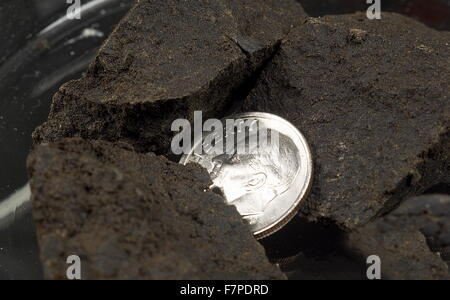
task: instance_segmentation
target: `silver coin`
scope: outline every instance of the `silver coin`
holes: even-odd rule
[[[255,112],[236,115],[221,121],[220,129],[224,134],[219,134],[215,131],[203,132],[203,136],[193,145],[190,152],[182,157],[180,163],[186,164],[191,162],[201,164],[209,173],[213,182],[212,188],[220,189],[228,204],[234,205],[242,216],[249,224],[256,238],[263,238],[277,231],[287,224],[298,211],[300,205],[307,195],[312,181],[313,165],[311,151],[304,136],[289,122],[272,114]]]

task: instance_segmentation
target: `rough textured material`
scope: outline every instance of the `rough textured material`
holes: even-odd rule
[[[132,144],[137,151],[165,154],[170,151],[171,122],[179,117],[192,119],[194,110],[202,110],[205,116],[220,113],[236,97],[236,93],[245,83],[274,53],[280,42],[294,26],[302,23],[307,15],[295,0],[219,0],[215,1],[199,0],[141,0],[122,21],[100,50],[97,58],[83,78],[64,85],[54,97],[49,121],[34,133],[35,142],[53,141],[59,138],[78,136],[90,139],[102,139],[112,141],[126,141]]]
[[[350,234],[347,243],[349,248],[364,257],[377,254],[382,260],[382,279],[413,280],[450,279],[449,269],[442,259],[448,252],[450,241],[448,241],[450,214],[450,196],[424,196],[408,200],[405,204],[386,217],[368,225],[357,231]],[[430,245],[427,245],[427,237]],[[430,246],[434,252],[430,251]]]
[[[367,258],[372,255],[378,255],[381,259],[382,279],[450,279],[449,273],[445,261],[450,264],[450,242],[449,238],[450,228],[450,195],[426,195],[409,199],[398,208],[387,215],[354,231],[347,232],[323,223],[309,224],[299,217],[294,218],[295,224],[290,224],[274,235],[270,237],[271,241],[263,240],[263,244],[279,244],[283,247],[279,253],[269,249],[267,253],[271,259],[288,254],[282,259],[274,259],[281,265],[282,269],[290,279],[337,280],[362,280],[367,279]]]
[[[382,11],[382,17],[385,12],[393,12],[400,13],[420,21],[425,24],[433,28],[441,30],[450,30],[450,2],[446,0],[429,0],[425,1],[421,0],[390,0],[388,1],[381,1]],[[368,1],[354,0],[323,0],[319,1],[315,0],[296,0],[303,6],[305,10],[310,16],[317,17],[328,15],[334,15],[348,13],[353,13],[359,11],[367,11],[369,7],[373,7],[373,4],[368,4]]]
[[[278,268],[268,262],[263,248],[256,241],[234,207],[224,205],[223,199],[207,189],[211,183],[208,174],[198,165],[182,166],[151,154],[137,154],[128,150],[125,145],[121,146],[99,141],[88,142],[80,139],[66,139],[54,144],[44,144],[37,147],[30,157],[28,163],[31,180],[33,214],[37,229],[41,257],[46,279],[65,279],[67,266],[65,258],[76,253],[82,260],[82,279],[284,279],[283,273]]]
[[[437,253],[450,265],[450,195],[424,195],[406,201],[401,207],[390,214],[385,219],[389,222],[393,223],[402,228],[408,228],[414,230],[420,230],[427,240],[428,244],[433,252]]]
[[[311,19],[291,32],[249,96],[244,106],[245,111],[264,111],[274,113],[286,118],[298,127],[305,135],[312,147],[315,165],[315,177],[311,196],[302,208],[313,220],[324,217],[334,220],[342,227],[352,229],[390,211],[408,196],[418,194],[436,184],[450,180],[450,152],[449,124],[450,116],[450,33],[436,31],[405,17],[395,14],[384,13],[381,21],[369,21],[364,13],[352,15],[330,16],[319,19]]]

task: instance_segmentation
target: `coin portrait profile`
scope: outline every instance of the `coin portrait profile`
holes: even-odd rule
[[[255,237],[259,239],[269,236],[284,227],[298,212],[302,204],[308,195],[312,185],[313,171],[312,155],[308,144],[302,133],[288,121],[273,114],[262,112],[247,112],[234,115],[221,121],[223,132],[223,136],[212,130],[204,132],[201,140],[192,145],[189,151],[181,157],[180,164],[196,163],[204,167],[209,173],[212,183],[210,189],[220,191],[226,204],[235,207],[240,214],[247,222]],[[234,124],[229,131],[228,124]]]
[[[284,193],[288,190],[297,174],[299,172],[300,160],[297,148],[291,140],[283,135],[279,135],[279,143],[273,143],[271,147],[258,147],[258,145],[253,145],[253,149],[249,148],[248,154],[241,154],[235,153],[231,155],[225,154],[217,156],[212,159],[213,165],[213,169],[211,173],[211,178],[214,183],[214,187],[220,188],[225,196],[229,204],[233,204],[244,218],[251,220],[258,216],[263,214],[266,209],[276,198]],[[250,137],[246,136],[246,142],[247,147],[252,147],[251,143],[247,143]]]

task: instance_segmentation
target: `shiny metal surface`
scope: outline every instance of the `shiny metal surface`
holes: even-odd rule
[[[220,188],[228,204],[234,205],[243,217],[249,224],[256,238],[262,238],[275,232],[287,223],[297,212],[301,203],[305,199],[312,182],[313,165],[311,152],[304,136],[289,122],[277,116],[266,113],[254,112],[239,114],[226,119],[241,120],[248,123],[257,122],[257,132],[249,128],[242,137],[240,141],[237,134],[227,134],[226,121],[222,121],[224,130],[223,139],[224,154],[220,155],[208,148],[206,141],[212,141],[213,132],[204,132],[201,143],[194,144],[189,154],[183,156],[180,163],[185,164],[192,162],[198,163],[208,170],[214,183],[211,188]],[[262,130],[268,130],[268,142],[263,142],[259,139],[251,139]],[[247,149],[246,153],[237,151],[240,142],[244,143]],[[226,149],[230,144],[234,145],[235,149]],[[278,138],[276,144],[271,141],[274,137]],[[226,141],[233,138],[232,144]],[[256,146],[252,145],[252,141],[256,141]],[[235,131],[241,130],[236,126]],[[202,150],[198,151],[200,145]]]

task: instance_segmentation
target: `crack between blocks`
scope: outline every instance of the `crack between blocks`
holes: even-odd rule
[[[270,48],[271,53],[267,58],[263,60],[261,64],[257,67],[255,71],[245,78],[239,87],[231,94],[230,99],[235,99],[221,111],[217,114],[220,118],[224,118],[230,115],[237,113],[242,112],[242,107],[245,100],[251,92],[256,86],[261,75],[279,52],[281,48],[282,38],[273,44]],[[228,36],[226,36],[229,40],[233,42],[243,53],[247,57],[246,64],[250,66],[252,57],[251,54],[244,49],[234,40]]]

